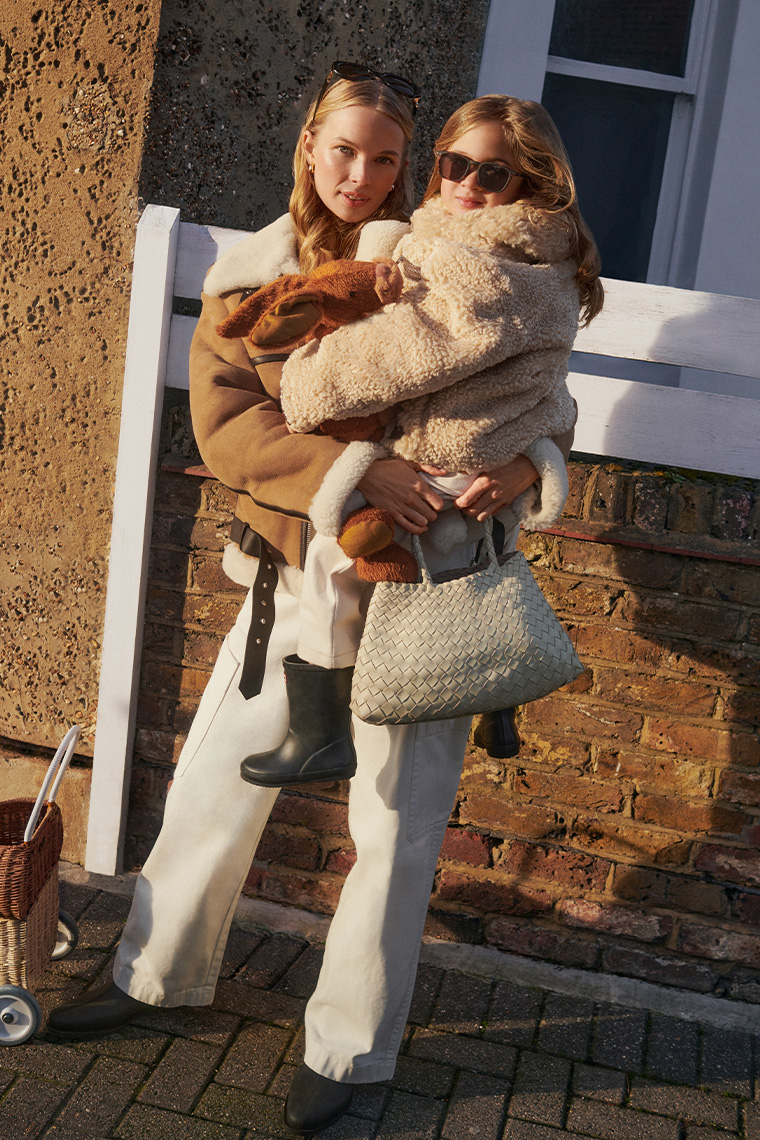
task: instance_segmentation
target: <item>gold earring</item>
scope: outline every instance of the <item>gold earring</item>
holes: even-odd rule
[[[309,174],[313,176],[315,168],[315,167],[313,163],[309,165],[308,166],[308,170]]]

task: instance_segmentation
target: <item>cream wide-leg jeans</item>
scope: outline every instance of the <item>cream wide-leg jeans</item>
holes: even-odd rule
[[[381,1081],[393,1075],[410,1003],[437,858],[459,782],[470,719],[386,727],[372,726],[353,718],[358,770],[350,785],[349,824],[358,859],[347,877],[328,935],[325,958],[316,989],[306,1009],[306,1063],[319,1074],[350,1083]],[[167,800],[162,830],[140,876],[114,965],[114,980],[121,989],[140,1000],[159,1006],[211,1003],[234,910],[277,791],[244,783],[238,769],[245,756],[277,747],[286,734],[289,718],[281,658],[296,651],[299,601],[281,582],[275,595],[276,615],[261,694],[246,702],[237,687],[251,611],[250,594],[222,648],[181,755]]]

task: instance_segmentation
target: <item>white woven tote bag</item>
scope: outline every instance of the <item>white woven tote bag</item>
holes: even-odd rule
[[[490,519],[485,531],[486,564],[430,575],[417,536],[412,536],[413,550],[420,566],[421,582],[414,583],[379,582],[372,593],[353,678],[351,708],[359,718],[373,724],[402,724],[471,715],[519,705],[543,697],[578,676],[584,670],[570,640],[536,582],[522,553],[511,552],[496,559]]]

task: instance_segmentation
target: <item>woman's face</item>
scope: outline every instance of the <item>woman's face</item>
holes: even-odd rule
[[[520,177],[512,177],[504,190],[498,193],[484,191],[477,182],[477,171],[472,170],[463,181],[458,182],[442,179],[440,192],[444,205],[450,214],[461,214],[476,209],[513,203],[521,196],[525,180]],[[491,121],[472,128],[457,138],[453,144],[445,149],[464,155],[477,162],[501,163],[512,170],[518,169],[514,154],[507,140],[504,129],[500,123]]]
[[[316,192],[325,206],[340,219],[347,222],[362,222],[372,217],[386,199],[402,167],[409,161],[404,158],[404,135],[400,126],[390,117],[369,107],[355,105],[332,111],[324,120],[317,135],[308,130],[304,133],[303,146],[308,163],[314,167],[313,175]]]

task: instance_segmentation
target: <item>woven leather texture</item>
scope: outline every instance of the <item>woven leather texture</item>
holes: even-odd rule
[[[351,707],[358,717],[373,724],[400,724],[470,715],[518,705],[543,697],[578,676],[584,670],[569,638],[537,584],[522,553],[509,554],[505,560],[449,581],[424,580],[414,584],[385,582],[377,584],[372,595],[354,672]]]

